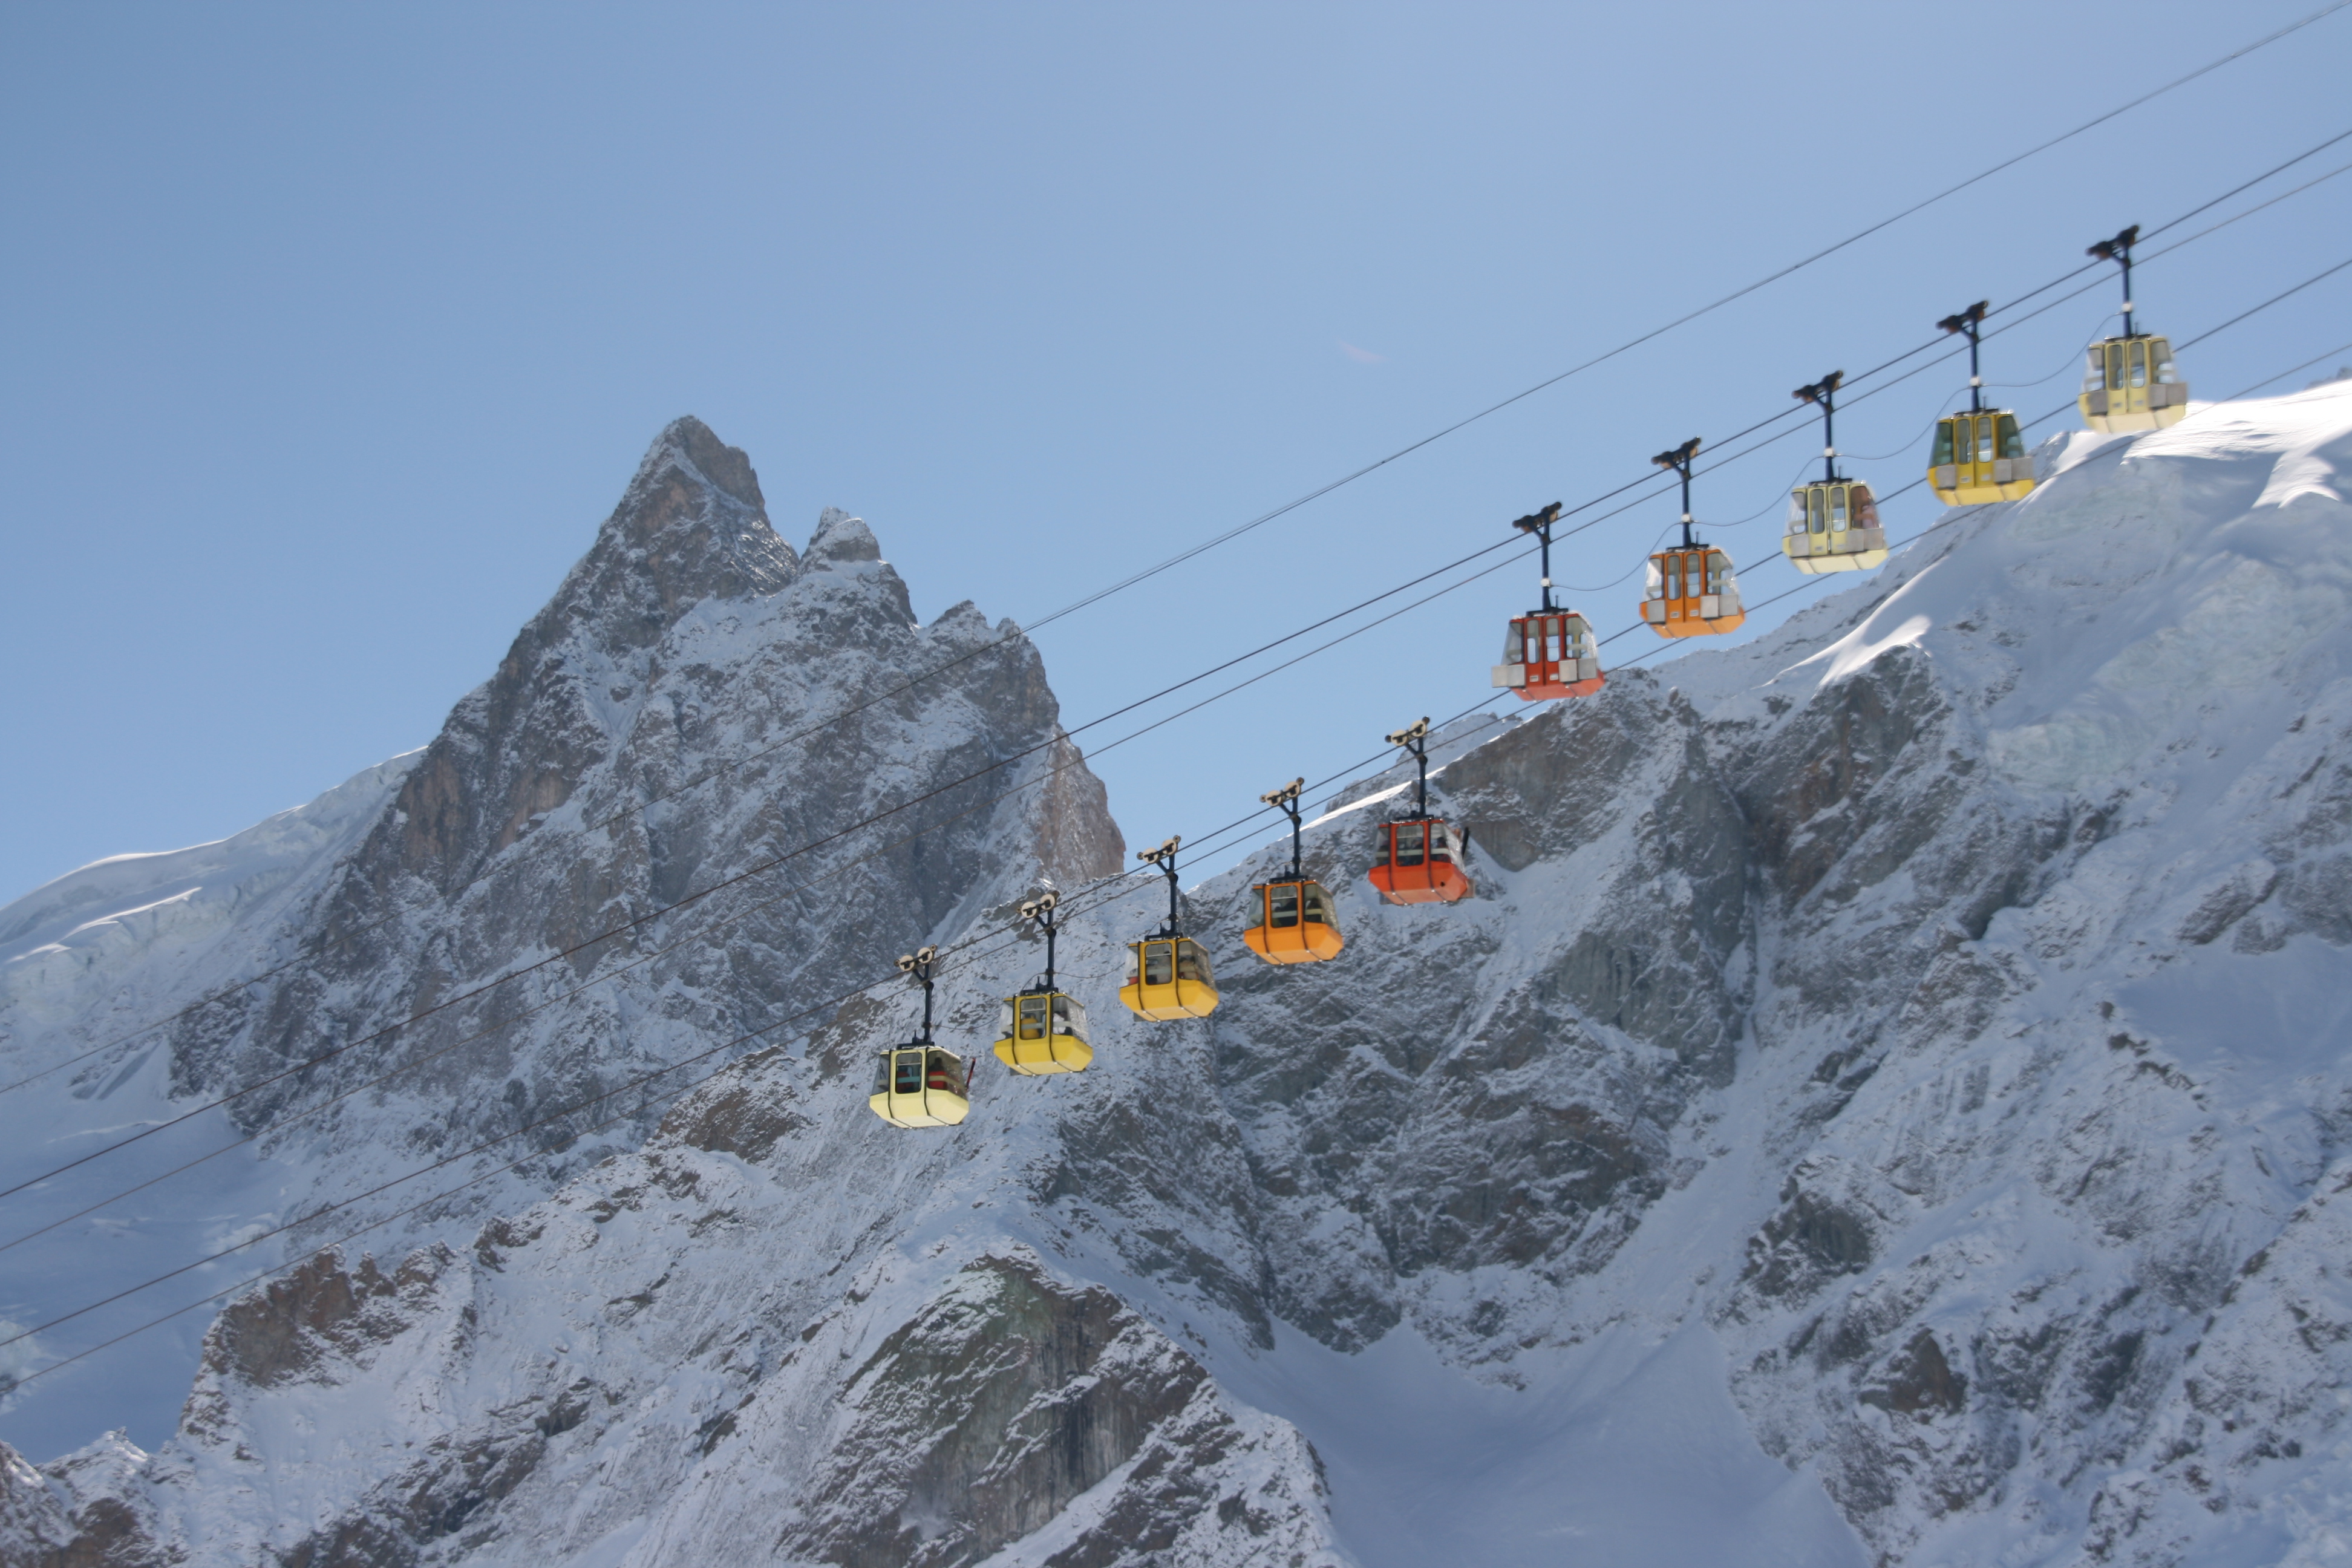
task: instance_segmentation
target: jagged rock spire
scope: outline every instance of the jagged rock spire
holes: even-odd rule
[[[705,599],[756,596],[774,593],[790,582],[799,566],[793,551],[770,525],[756,473],[743,450],[725,445],[701,420],[688,415],[670,422],[656,438],[591,550],[574,567],[546,607],[523,629],[500,672],[503,677],[537,651],[577,631],[588,631],[608,651],[644,647],[655,641],[688,609]]]

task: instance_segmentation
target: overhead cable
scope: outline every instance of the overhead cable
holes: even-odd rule
[[[2346,7],[2352,0],[2333,0],[2320,9],[1955,184],[1766,276],[1499,401],[1212,538],[1071,603],[989,644],[977,647],[744,757],[733,759],[580,830],[592,833],[648,808],[908,690],[956,667],[1228,542],[1491,416],[1773,284],[1938,203],[2293,34]],[[320,950],[308,948],[283,963],[206,995],[158,1021],[1,1088],[4,1094],[274,977],[316,956]],[[389,918],[331,938],[330,951],[388,922]],[[464,891],[483,879],[478,874],[445,897]]]

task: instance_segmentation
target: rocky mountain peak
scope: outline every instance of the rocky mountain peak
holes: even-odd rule
[[[1116,1003],[1125,938],[1157,913],[1148,877],[1066,906],[1056,976],[1093,1009],[1087,1073],[1017,1081],[987,1051],[1001,1005],[1041,955],[1006,931],[1005,901],[1046,875],[1069,890],[1131,864],[1054,710],[1034,649],[961,606],[915,626],[851,518],[829,512],[783,590],[688,615],[635,665],[553,666],[524,728],[493,731],[478,701],[425,758],[455,801],[529,805],[537,758],[590,805],[531,810],[457,906],[388,877],[352,918],[396,917],[375,953],[305,968],[239,1037],[183,1044],[282,1060],[322,1014],[344,1034],[781,851],[796,857],[574,968],[594,986],[510,1027],[489,1009],[425,1020],[403,1048],[456,1050],[428,1091],[347,1103],[331,1183],[268,1201],[291,1210],[518,1125],[552,1127],[529,1181],[486,1170],[468,1209],[312,1258],[220,1315],[177,1435],[154,1455],[113,1438],[36,1467],[0,1447],[0,1563],[419,1565],[1262,1568],[1606,1562],[2150,1568],[2325,1561],[2352,1529],[2343,1477],[2352,1375],[2352,387],[2197,410],[2173,430],[2047,443],[2030,497],[1953,513],[1876,572],[1750,638],[1509,723],[1464,723],[1432,787],[1465,831],[1475,896],[1447,908],[1381,904],[1364,878],[1390,805],[1360,780],[1304,837],[1349,942],[1338,963],[1276,970],[1240,948],[1249,888],[1288,853],[1277,841],[1188,894],[1223,986],[1212,1018],[1147,1025]],[[938,1038],[980,1061],[966,1123],[910,1133],[864,1110],[868,1071],[920,1005],[888,956],[939,941]],[[625,1074],[701,1061],[754,1029],[766,1043],[677,1094],[660,1126],[620,1135],[549,1108],[638,1099]],[[863,814],[907,799],[922,840],[853,834]],[[877,689],[891,694],[802,746],[812,716]],[[205,1235],[247,1216],[207,1202]]]
[[[670,465],[685,468],[720,490],[730,499],[765,517],[764,500],[754,470],[743,450],[725,445],[699,418],[688,414],[672,421],[656,436],[637,472],[640,479]]]
[[[574,567],[551,600],[519,637],[502,674],[520,671],[539,651],[583,633],[601,651],[618,653],[656,643],[691,606],[707,600],[764,596],[783,588],[798,570],[794,553],[770,525],[755,470],[743,450],[725,445],[701,420],[689,416],[674,420],[657,435],[591,550]]]
[[[829,506],[822,511],[817,528],[803,552],[803,561],[812,565],[881,561],[879,542],[863,520]]]
[[[1045,876],[1077,882],[1118,868],[1124,852],[1097,783],[1065,734],[1038,650],[967,606],[922,626],[866,524],[836,510],[819,521],[810,571],[769,525],[752,464],[698,421],[662,429],[588,549],[489,679],[457,702],[431,742],[326,800],[219,846],[93,868],[0,920],[0,1083],[121,1037],[121,1047],[0,1107],[0,1150],[37,1169],[58,1125],[112,1128],[197,1096],[262,1083],[144,1167],[137,1152],[87,1166],[84,1185],[49,1212],[69,1212],[212,1148],[232,1125],[271,1141],[258,1163],[212,1162],[175,1191],[169,1224],[148,1210],[124,1223],[164,1254],[226,1212],[268,1207],[259,1229],[414,1170],[416,1151],[461,1152],[471,1181],[448,1204],[387,1217],[421,1238],[463,1238],[478,1220],[460,1207],[514,1207],[651,1131],[662,1087],[820,1024],[843,989]],[[87,1386],[52,1379],[34,1402],[7,1397],[17,1363],[0,1355],[0,1436],[21,1441],[54,1411],[75,1443],[96,1427]],[[16,1278],[79,1289],[89,1232],[60,1227]],[[232,1005],[186,1006],[226,985]]]

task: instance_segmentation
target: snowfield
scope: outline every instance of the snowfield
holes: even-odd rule
[[[1120,947],[1165,912],[1156,879],[1073,897],[1060,971],[1094,1011],[1097,1059],[1085,1075],[1023,1081],[984,1061],[962,1128],[900,1133],[863,1109],[871,1053],[912,1027],[912,992],[865,998],[707,1063],[708,1082],[509,1172],[349,1247],[289,1232],[276,1281],[5,1396],[0,1459],[5,1561],[345,1564],[2323,1564],[2352,1553],[2352,384],[2283,397],[2199,407],[2169,431],[2053,440],[2026,500],[1956,513],[1879,572],[1742,646],[1698,650],[1446,748],[1432,792],[1469,829],[1477,896],[1454,908],[1381,906],[1361,874],[1399,774],[1343,789],[1306,840],[1349,938],[1336,963],[1276,971],[1241,947],[1238,910],[1288,838],[1187,895],[1225,995],[1211,1020],[1149,1026],[1117,1006]],[[10,1183],[302,1052],[279,1020],[326,1005],[341,1027],[382,1027],[426,997],[541,957],[632,901],[696,885],[994,758],[1004,781],[960,797],[953,843],[866,863],[930,923],[865,933],[825,962],[864,973],[921,939],[943,942],[940,1037],[965,1046],[1043,961],[1009,909],[1041,877],[1076,889],[1120,867],[1117,829],[1066,740],[1026,641],[940,695],[892,698],[800,791],[808,820],[763,822],[751,791],[709,790],[625,832],[609,815],[993,631],[967,606],[919,629],[864,526],[833,514],[800,557],[772,540],[743,457],[689,420],[666,431],[590,559],[436,744],[217,847],[100,863],[0,911],[0,1068],[8,1082],[102,1047],[0,1100]],[[730,905],[758,939],[583,958],[514,1044],[433,1036],[450,1065],[405,1086],[322,1071],[266,1116],[328,1106],[302,1133],[226,1107],[137,1146],[155,1170],[262,1122],[258,1142],[8,1253],[0,1313],[30,1323],[221,1236],[395,1174],[569,1080],[593,1089],[816,999],[786,952],[806,916],[747,891]],[[274,1001],[114,1047],[111,1036],[275,963]],[[20,1225],[72,1213],[131,1169],[116,1154],[6,1202]],[[120,1328],[99,1314],[0,1351],[18,1376]],[[320,952],[317,935],[372,919],[399,933]]]

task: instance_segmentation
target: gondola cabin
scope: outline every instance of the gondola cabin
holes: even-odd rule
[[[2021,499],[2037,483],[2033,458],[2025,449],[2016,416],[2007,411],[1987,410],[1959,413],[1938,420],[1927,478],[1937,497],[1949,506],[1971,505]]]
[[[1206,1016],[1217,1006],[1219,998],[1207,952],[1189,937],[1160,935],[1130,943],[1127,979],[1119,993],[1121,1003],[1141,1017],[1155,1021]]]
[[[1665,549],[1652,555],[1646,572],[1646,596],[1640,608],[1641,618],[1662,637],[1675,637],[1729,633],[1743,624],[1745,616],[1730,557],[1723,551],[1704,546]]]
[[[1792,490],[1782,549],[1793,565],[1805,574],[1872,569],[1883,563],[1888,554],[1877,509],[1868,486],[1861,481],[1841,479],[1810,483]]]
[[[965,1120],[969,1108],[969,1064],[954,1052],[918,1042],[881,1052],[868,1104],[877,1116],[901,1129],[957,1125]]]
[[[1492,668],[1493,687],[1512,689],[1522,700],[1534,701],[1590,695],[1605,684],[1590,625],[1580,614],[1561,611],[1535,613],[1509,621],[1503,648],[1503,662]]]
[[[1370,880],[1384,900],[1393,904],[1453,903],[1470,894],[1472,884],[1461,863],[1461,851],[1448,826],[1441,820],[1424,817],[1388,823],[1381,826],[1386,856],[1376,860],[1369,873]]]
[[[1251,924],[1243,933],[1249,949],[1271,963],[1285,964],[1318,962],[1333,958],[1341,951],[1343,942],[1328,891],[1315,879],[1276,881],[1251,889]]]
[[[1086,1070],[1094,1057],[1088,1039],[1086,1009],[1075,997],[1056,990],[1044,989],[1024,992],[1002,1001],[999,1035],[993,1048],[998,1058],[1016,1075],[1039,1076]]]
[[[2134,334],[2107,340],[2089,349],[2085,378],[2078,404],[2088,428],[2111,433],[2143,431],[2171,426],[2186,416],[2189,386],[2179,380],[2168,339],[2159,335]]]

